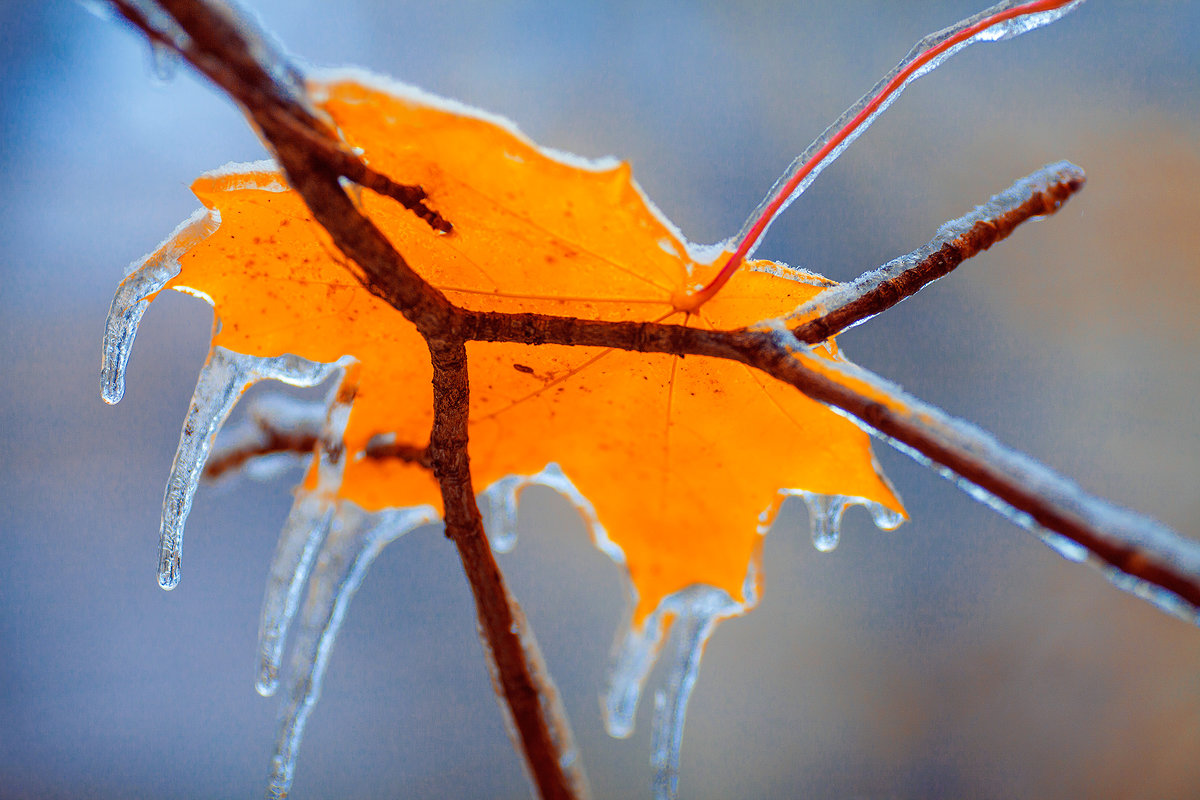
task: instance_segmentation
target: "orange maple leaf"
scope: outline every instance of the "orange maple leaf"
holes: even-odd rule
[[[789,387],[776,384],[731,361],[576,347],[471,343],[471,432],[473,480],[486,487],[506,476],[534,474],[554,463],[594,509],[608,553],[621,552],[637,594],[634,623],[639,626],[664,598],[695,583],[723,589],[742,608],[754,601],[747,575],[780,489],[843,497],[899,513],[902,505],[877,469],[865,432]],[[407,89],[359,78],[314,88],[324,110],[373,169],[428,192],[427,203],[455,225],[447,236],[387,198],[363,191],[361,207],[425,278],[460,306],[480,311],[533,312],[614,321],[657,321],[729,330],[786,314],[834,282],[813,274],[759,261],[739,271],[719,295],[695,313],[676,310],[678,298],[729,254],[688,244],[645,200],[625,163],[590,164],[539,149],[505,123]],[[437,485],[428,469],[400,459],[365,458],[368,443],[380,436],[423,447],[432,423],[431,366],[423,340],[398,312],[357,284],[325,233],[278,173],[253,165],[201,177],[192,187],[205,206],[220,213],[220,227],[180,257],[181,272],[167,286],[208,298],[220,322],[212,344],[254,356],[298,355],[322,363],[350,355],[359,362],[344,442],[349,457],[336,495],[367,510],[441,503]],[[307,486],[317,486],[315,466]]]

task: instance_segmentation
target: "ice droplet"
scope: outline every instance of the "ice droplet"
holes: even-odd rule
[[[107,404],[116,404],[123,397],[127,364],[141,319],[153,296],[180,272],[179,258],[186,250],[215,231],[219,225],[220,219],[218,212],[200,208],[186,220],[162,243],[151,253],[129,267],[125,278],[119,286],[110,305],[102,347],[101,384],[101,397]]]
[[[161,521],[158,580],[161,587],[170,590],[177,585],[180,574],[183,531],[197,486],[217,433],[246,388],[259,380],[272,379],[296,386],[311,387],[323,382],[339,366],[309,361],[289,354],[275,357],[258,357],[235,353],[215,345],[201,371],[185,421],[165,492]]]
[[[848,498],[838,495],[822,495],[805,492],[801,495],[808,509],[811,536],[815,548],[822,552],[830,552],[836,548],[839,542],[842,517],[849,504]]]
[[[347,609],[372,562],[387,545],[404,534],[438,518],[433,508],[425,506],[368,513],[352,503],[341,501],[336,506],[328,534],[318,554],[303,609],[290,662],[287,694],[284,700],[266,794],[267,798],[286,798],[293,780],[297,753],[307,719],[319,698],[323,676],[339,629]]]

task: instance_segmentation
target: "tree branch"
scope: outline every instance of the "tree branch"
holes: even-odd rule
[[[482,524],[469,469],[468,442],[469,390],[466,349],[462,343],[430,342],[433,369],[434,417],[429,453],[442,494],[446,535],[457,547],[475,599],[481,635],[498,696],[507,704],[511,723],[540,797],[566,800],[587,794],[582,772],[569,766],[578,762],[567,722],[555,688],[542,667],[542,660],[517,601],[509,593]]]

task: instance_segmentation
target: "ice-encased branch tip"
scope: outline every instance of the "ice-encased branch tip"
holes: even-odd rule
[[[822,171],[836,160],[900,95],[910,83],[934,70],[950,57],[975,41],[997,41],[1013,37],[1055,21],[1082,4],[1083,0],[1041,0],[1037,2],[1007,0],[921,39],[899,63],[809,145],[788,167],[732,239],[738,244],[717,275],[706,285],[691,292],[684,305],[693,310],[712,298],[755,251],[769,227],[815,180]]]

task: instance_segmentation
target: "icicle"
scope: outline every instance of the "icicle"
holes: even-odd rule
[[[801,495],[808,509],[811,536],[815,548],[822,552],[830,552],[836,548],[839,542],[841,521],[848,504],[848,498],[838,495],[823,495],[805,492]]]
[[[653,784],[653,793],[656,800],[674,800],[677,796],[678,773],[683,730],[688,700],[696,681],[705,644],[720,619],[740,612],[740,607],[724,591],[710,587],[696,586],[675,595],[671,604],[677,617],[677,647],[672,662],[669,666],[665,690],[655,692],[655,711],[652,726],[652,765],[656,772]]]
[[[140,321],[152,297],[180,272],[179,257],[191,247],[215,231],[219,225],[220,219],[218,212],[200,208],[186,220],[152,253],[130,266],[112,301],[106,322],[106,329],[102,345],[101,396],[106,403],[114,404],[120,401],[124,392],[125,371]]]
[[[305,603],[290,663],[289,689],[282,712],[266,797],[283,798],[287,796],[293,779],[297,752],[307,719],[319,697],[323,677],[334,642],[348,606],[371,564],[383,548],[400,536],[437,518],[436,512],[428,506],[405,509],[391,509],[371,514],[348,502],[338,503],[328,535],[319,553]]]
[[[258,643],[259,661],[256,689],[263,696],[273,695],[277,689],[283,647],[287,631],[298,607],[302,590],[308,579],[316,553],[325,539],[331,525],[333,505],[320,495],[300,490],[281,533],[271,565],[262,608]]]
[[[151,67],[155,79],[162,83],[170,82],[177,72],[180,60],[178,53],[168,46],[159,42],[151,41],[150,45]]]
[[[172,589],[179,581],[183,532],[194,494],[217,432],[246,388],[261,379],[273,379],[296,386],[314,386],[324,381],[340,365],[317,363],[291,355],[264,358],[235,353],[216,345],[201,371],[185,421],[165,493],[160,531],[159,584],[164,589]]]
[[[299,491],[280,538],[269,575],[260,622],[259,647],[260,658],[256,689],[264,696],[273,695],[277,688],[284,640],[298,606],[301,591],[308,580],[314,557],[325,539],[331,524],[336,494],[341,485],[345,453],[343,438],[358,384],[359,364],[349,356],[336,362],[343,368],[342,378],[333,389],[324,406],[319,436],[316,490],[309,492]],[[272,403],[276,411],[284,411],[285,421],[311,423],[311,408]],[[265,409],[259,406],[257,413],[270,413],[270,405]],[[291,420],[285,419],[288,413],[299,416]]]
[[[614,738],[626,738],[633,732],[636,712],[645,683],[658,657],[664,632],[665,606],[661,604],[638,628],[629,624],[619,637],[614,647],[613,665],[610,670],[607,686],[602,697],[602,709],[606,731]]]
[[[493,550],[498,553],[506,553],[512,551],[517,542],[517,505],[519,492],[532,483],[530,476],[511,475],[498,480],[479,495],[483,502],[484,527]]]

